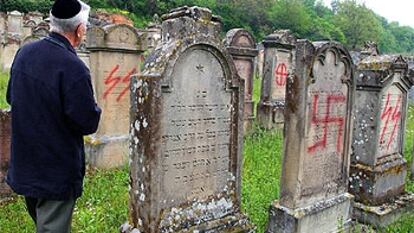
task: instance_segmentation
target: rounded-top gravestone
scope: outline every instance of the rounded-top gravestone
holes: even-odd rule
[[[130,226],[125,225],[123,229],[127,232],[133,229],[148,233],[169,232],[250,232],[254,229],[245,217],[240,212],[242,144],[243,131],[241,114],[243,114],[243,87],[231,58],[219,39],[220,22],[208,9],[196,7],[181,7],[162,17],[162,41],[149,56],[145,63],[145,70],[132,81],[130,136],[131,187],[130,194]]]

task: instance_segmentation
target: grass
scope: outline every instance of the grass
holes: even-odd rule
[[[8,82],[9,77],[7,73],[2,73],[0,70],[0,109],[5,109],[9,107],[6,101],[6,93]]]
[[[256,127],[254,132],[245,138],[244,145],[244,152],[242,198],[242,210],[247,213],[253,222],[257,225],[258,233],[264,232],[268,217],[268,209],[272,201],[279,197],[279,182],[281,173],[283,140],[281,132],[268,132]],[[127,220],[128,202],[128,167],[111,171],[89,170],[85,180],[85,188],[84,195],[79,199],[74,213],[73,228],[73,233],[103,233],[118,232],[118,227]],[[0,233],[25,232],[33,232],[34,226],[25,210],[24,201],[20,196],[11,202],[0,207]],[[414,232],[414,215],[408,215],[380,232],[401,233]],[[406,159],[410,161],[414,138],[414,107],[410,107],[407,120],[406,143],[404,152]],[[260,80],[255,79],[254,101],[258,104]],[[414,193],[414,182],[407,180],[406,190]],[[362,230],[362,226],[358,224],[356,232],[373,232],[369,230]]]
[[[85,181],[85,188],[83,196],[77,202],[73,217],[73,232],[78,233],[103,233],[118,232],[119,226],[127,220],[128,202],[128,168],[107,171],[93,170],[89,169]],[[26,212],[24,203],[24,199],[20,197],[16,197],[14,201],[4,204],[0,208],[0,232],[5,233],[20,232],[25,233],[33,232],[35,228],[29,216]]]

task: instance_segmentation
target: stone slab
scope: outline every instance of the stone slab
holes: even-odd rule
[[[283,128],[284,121],[285,97],[286,97],[287,83],[289,76],[294,72],[295,58],[295,48],[296,38],[291,34],[289,30],[279,30],[265,37],[263,42],[264,48],[264,60],[262,85],[260,101],[257,107],[257,119],[260,126],[266,129]]]
[[[221,24],[217,17],[213,15],[209,9],[197,7],[181,7],[173,10],[162,17],[162,43],[147,57],[142,74],[132,77],[131,92],[130,129],[130,174],[131,178],[129,224],[138,231],[149,233],[172,232],[250,232],[251,224],[236,225],[247,219],[240,211],[241,193],[241,173],[243,137],[243,121],[244,81],[240,79],[230,54],[225,48],[219,35]]]
[[[270,208],[269,222],[266,233],[307,233],[316,232],[320,233],[324,232],[328,233],[341,232],[347,231],[351,226],[351,215],[353,199],[353,196],[349,194],[345,194],[333,198],[315,203],[313,205],[301,208],[292,209],[282,206],[278,201],[274,202]]]
[[[92,165],[97,168],[108,169],[116,167],[121,167],[127,164],[128,158],[128,150],[129,140],[128,136],[110,137],[105,136],[97,138],[94,136],[86,136],[85,139],[85,146],[86,162]]]
[[[353,218],[361,223],[368,224],[377,228],[385,227],[391,224],[399,219],[403,215],[407,213],[414,213],[414,193],[407,193],[402,195],[398,196],[393,200],[378,206],[373,206],[367,205],[357,202],[354,203],[354,207]]]
[[[10,154],[11,132],[11,115],[10,111],[4,111],[0,109],[0,199],[9,197],[12,193],[12,191],[5,181],[6,176],[8,168],[8,164],[10,159]]]

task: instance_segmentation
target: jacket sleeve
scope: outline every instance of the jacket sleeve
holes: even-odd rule
[[[72,85],[64,94],[64,112],[66,116],[74,127],[74,130],[84,135],[92,134],[97,130],[100,118],[101,113],[101,109],[97,105],[95,101],[90,77],[89,75],[85,75]]]

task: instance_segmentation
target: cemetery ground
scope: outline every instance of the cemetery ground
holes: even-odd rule
[[[258,233],[264,232],[268,217],[268,209],[272,201],[279,197],[279,179],[281,174],[283,138],[281,131],[265,131],[255,127],[254,131],[244,139],[244,157],[242,185],[242,206],[243,210],[257,226]],[[118,227],[127,220],[128,210],[128,188],[129,182],[128,167],[108,171],[89,169],[85,178],[85,188],[83,196],[78,200],[73,219],[73,233],[105,233],[118,232]],[[23,232],[33,232],[34,226],[26,211],[23,198],[15,197],[9,202],[0,204],[0,233]],[[379,229],[378,232],[384,232],[403,233],[414,232],[414,215],[407,215],[394,224],[385,229]],[[414,136],[414,106],[410,106],[408,115],[406,141],[404,153],[407,160],[411,160]],[[7,75],[0,73],[0,108],[7,107],[5,100],[5,89],[7,85]],[[254,100],[257,104],[260,94],[260,80],[255,79]],[[414,182],[408,180],[406,190],[414,193]],[[362,230],[362,226],[357,225],[354,232],[375,232],[371,229]]]

